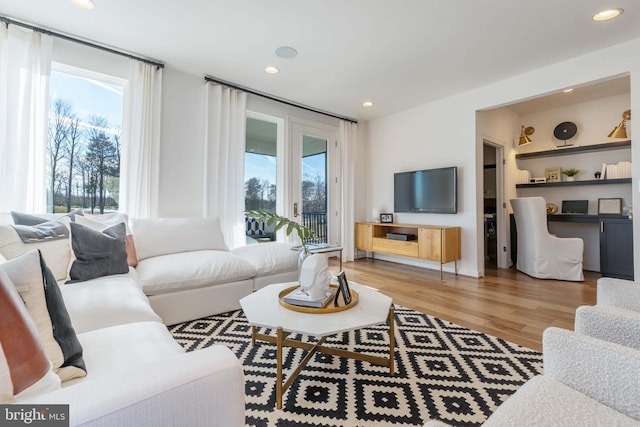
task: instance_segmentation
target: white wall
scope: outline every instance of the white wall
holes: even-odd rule
[[[201,217],[203,212],[204,164],[204,110],[205,106],[204,95],[204,78],[165,68],[163,75],[162,114],[160,172],[159,216],[164,217]]]
[[[459,195],[459,213],[455,215],[406,214],[398,215],[398,221],[422,224],[458,225],[462,227],[462,257],[459,272],[476,277],[482,274],[483,255],[482,251],[483,233],[481,225],[482,179],[482,146],[485,138],[512,145],[514,124],[492,128],[493,135],[487,135],[476,119],[476,111],[499,107],[523,100],[555,92],[561,89],[626,74],[631,77],[631,110],[640,110],[640,55],[629,54],[640,51],[640,38],[616,46],[539,69],[468,92],[374,121],[369,124],[368,148],[370,161],[368,175],[369,212],[373,207],[391,207],[393,200],[393,173],[398,171],[456,165],[460,168]],[[635,269],[640,272],[640,220],[634,215]],[[632,146],[632,160],[634,164],[634,185],[640,185],[640,143]],[[637,120],[630,123],[631,133],[640,127]],[[638,192],[633,190],[632,205],[637,205]],[[612,116],[620,117],[621,110],[611,111]],[[507,188],[513,188],[513,183],[507,182]],[[514,123],[517,130],[521,123]]]

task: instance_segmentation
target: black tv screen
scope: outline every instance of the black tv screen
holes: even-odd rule
[[[398,173],[394,173],[394,212],[441,213],[453,214],[457,213],[457,167],[442,168]]]

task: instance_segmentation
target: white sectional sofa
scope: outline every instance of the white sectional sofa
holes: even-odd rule
[[[131,219],[131,228],[135,241],[138,263],[136,270],[138,280],[155,310],[167,325],[178,323],[240,308],[239,299],[268,284],[297,280],[298,252],[292,251],[290,244],[273,242],[250,245],[229,250],[223,238],[217,218],[202,219]]]
[[[291,245],[273,242],[230,251],[224,242],[217,219],[135,219],[130,221],[138,258],[137,266],[129,268],[129,272],[68,284],[56,277],[69,316],[83,350],[87,376],[63,382],[60,389],[25,398],[16,402],[31,404],[70,404],[70,425],[95,426],[244,426],[244,382],[242,366],[228,347],[218,345],[186,354],[164,326],[239,308],[239,299],[266,284],[297,279],[297,252],[291,250]],[[0,227],[0,263],[0,267],[15,258],[20,242],[8,242],[9,229]],[[37,244],[48,264],[62,260]]]

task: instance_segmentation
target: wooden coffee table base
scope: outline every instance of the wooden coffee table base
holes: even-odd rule
[[[284,393],[291,385],[306,366],[316,352],[367,362],[376,365],[388,367],[390,375],[394,375],[394,354],[395,348],[394,325],[394,310],[393,305],[389,308],[389,312],[387,320],[389,327],[389,358],[358,353],[351,351],[329,347],[323,345],[328,336],[321,337],[317,343],[309,343],[286,338],[292,333],[283,330],[282,327],[277,327],[276,337],[256,332],[256,326],[252,326],[252,346],[258,340],[276,344],[277,348],[277,369],[276,392],[276,409],[282,409],[282,397]],[[284,382],[282,369],[283,363],[283,347],[288,347],[304,349],[308,352],[300,364],[289,377]]]

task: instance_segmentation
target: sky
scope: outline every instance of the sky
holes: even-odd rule
[[[88,121],[90,115],[100,115],[105,117],[110,127],[114,129],[121,129],[122,125],[123,105],[123,87],[75,75],[52,70],[50,85],[50,98],[54,100],[60,98],[69,103],[73,111],[83,123]]]

